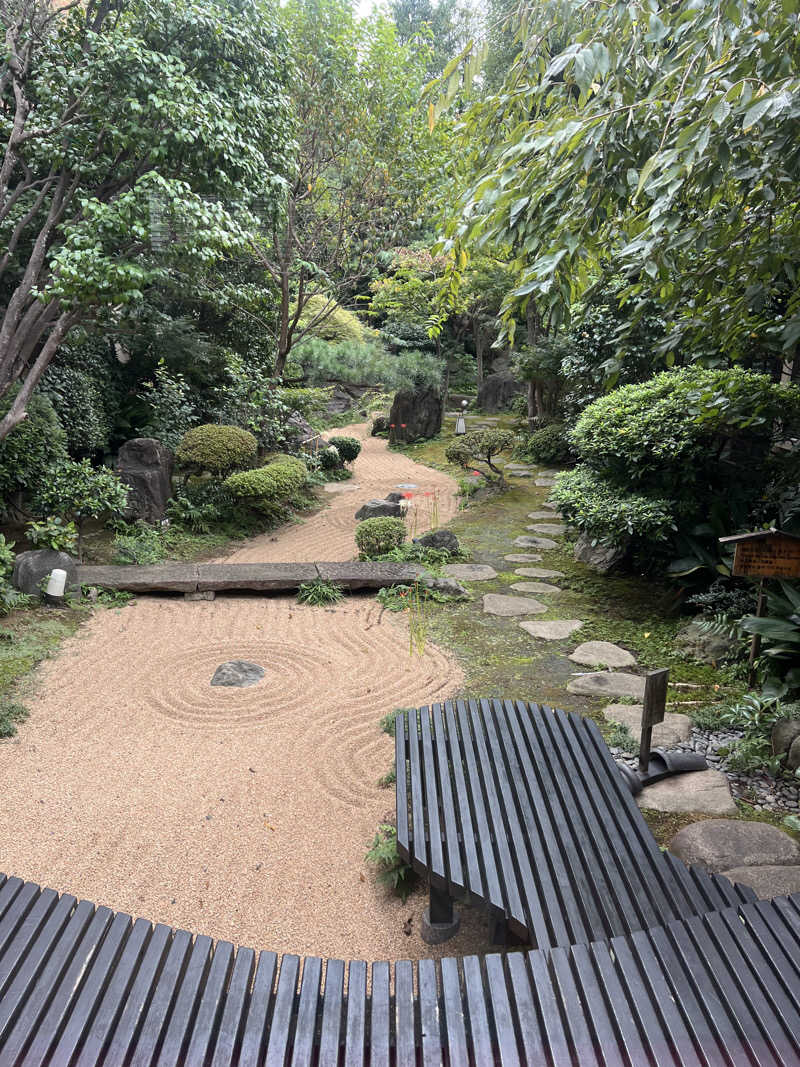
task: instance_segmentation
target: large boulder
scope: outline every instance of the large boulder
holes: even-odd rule
[[[396,441],[408,443],[434,437],[441,431],[444,405],[440,390],[434,386],[422,389],[412,390],[400,390],[395,396],[389,416],[389,425],[394,427],[393,436]]]
[[[623,559],[626,553],[626,547],[618,545],[610,545],[601,543],[593,544],[591,539],[586,534],[581,534],[574,548],[574,556],[575,560],[583,563],[600,574],[606,574]]]
[[[379,413],[374,416],[373,418],[371,430],[371,436],[377,436],[380,434],[388,432],[390,420],[387,415]]]
[[[796,739],[800,737],[800,719],[780,719],[773,726],[771,733],[772,752],[776,757],[789,752]]]
[[[786,833],[777,827],[760,822],[747,822],[736,820],[707,820],[690,824],[678,832],[670,842],[669,851],[686,864],[702,867],[716,873],[742,867],[769,865],[796,865],[800,863],[800,846]],[[693,780],[699,776],[695,773],[677,777]]]
[[[119,451],[117,459],[117,472],[121,480],[130,487],[126,517],[152,523],[161,521],[166,516],[166,508],[171,495],[171,478],[173,466],[173,456],[170,450],[154,438],[135,438],[123,444]]]
[[[366,519],[385,516],[403,518],[405,514],[405,509],[396,501],[374,499],[365,503],[355,514],[355,519],[361,521]]]
[[[496,373],[486,377],[478,392],[478,407],[482,412],[490,414],[507,410],[515,396],[523,392],[525,386],[506,373]]]
[[[319,447],[322,442],[321,436],[300,413],[294,412],[287,421],[286,428],[286,436],[287,446],[295,450]]]
[[[715,665],[719,662],[736,657],[741,647],[741,639],[735,636],[731,637],[723,634],[702,632],[702,620],[698,619],[691,622],[676,634],[674,641],[676,647],[698,661]]]
[[[424,547],[447,551],[454,555],[459,552],[459,543],[455,534],[448,530],[444,529],[433,531],[413,539],[413,543],[417,544]]]
[[[67,574],[66,588],[67,596],[74,597],[79,595],[79,587],[76,562],[68,554],[50,549],[41,549],[22,552],[16,556],[11,580],[14,587],[25,594],[41,597],[43,593],[43,584],[54,569],[63,569]]]

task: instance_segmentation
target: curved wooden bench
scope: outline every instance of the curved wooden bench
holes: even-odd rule
[[[593,942],[756,899],[752,889],[689,867],[659,849],[594,722],[580,716],[518,700],[470,700],[444,703],[405,712],[395,720],[398,852],[430,885],[429,920],[446,934],[454,898],[486,904],[495,943],[505,943],[509,934],[538,948]]]
[[[365,964],[253,951],[119,913],[11,877],[0,882],[0,1066],[5,1067],[247,1067],[251,1065],[327,1067],[541,1065],[568,1067],[723,1064],[796,1067],[800,1062],[800,896],[731,907],[607,941],[481,957]]]

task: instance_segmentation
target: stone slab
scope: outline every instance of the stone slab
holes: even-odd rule
[[[567,690],[572,693],[590,696],[630,697],[636,700],[642,701],[644,696],[645,678],[623,672],[612,672],[594,672],[581,675],[571,680],[567,685]]]
[[[387,562],[327,562],[309,565],[315,568],[315,576],[345,588],[353,590],[362,589],[378,589],[396,584],[411,584],[425,572],[425,568],[419,565]]]
[[[518,592],[527,593],[556,594],[563,592],[559,587],[543,582],[519,582],[511,585],[510,588]]]
[[[507,468],[503,471],[508,477],[519,478],[528,478],[532,477],[532,472],[528,470],[508,470]]]
[[[496,616],[509,617],[530,614],[540,614],[549,611],[548,607],[535,599],[522,596],[512,596],[500,594],[485,594],[483,598],[483,612]]]
[[[532,636],[542,640],[564,640],[585,624],[580,620],[552,620],[543,622],[523,621],[518,624]]]
[[[685,827],[674,836],[669,846],[670,851],[685,863],[700,866],[717,873],[730,868],[740,868],[767,865],[800,865],[800,845],[779,827],[757,821],[708,820]]]
[[[760,900],[768,900],[774,897],[790,895],[800,893],[800,866],[781,866],[762,865],[758,866],[734,868],[722,872],[724,876],[735,882],[747,885],[755,891]]]
[[[731,796],[727,778],[723,772],[712,769],[676,775],[644,788],[636,798],[637,806],[667,812],[689,812],[720,815],[733,815],[737,813],[737,808]]]
[[[137,593],[146,592],[196,592],[198,587],[198,564],[166,564],[150,566],[81,566],[77,567],[77,579],[80,584]]]
[[[566,531],[566,525],[554,523],[534,523],[525,528],[539,534],[548,535],[552,537],[562,536]]]
[[[555,480],[552,478],[542,477],[538,477],[535,481],[535,485],[541,487],[551,487],[555,484]]]
[[[568,658],[573,662],[591,666],[603,666],[616,668],[636,665],[636,659],[630,652],[612,643],[604,641],[588,641],[579,645]]]
[[[692,726],[689,716],[679,713],[666,712],[664,721],[652,727],[652,747],[670,749],[690,739]],[[630,705],[612,704],[603,709],[606,718],[626,726],[638,745],[641,739],[641,721],[643,705]]]
[[[491,566],[480,564],[448,564],[443,569],[444,574],[462,581],[485,581],[493,579],[497,577],[497,573]]]
[[[542,537],[523,535],[516,538],[513,542],[516,547],[531,548],[550,549],[558,547],[557,543],[553,540]]]
[[[552,521],[554,517],[553,512],[549,510],[544,510],[540,511],[535,511],[528,513],[527,517],[532,520],[548,520]]]
[[[301,583],[311,582],[318,577],[317,566],[312,563],[254,563],[250,564],[198,564],[198,591],[214,591],[247,590],[265,592],[296,589]]]
[[[347,482],[333,482],[331,483],[325,483],[322,487],[323,491],[331,494],[357,491],[361,490],[361,485]]]
[[[218,666],[209,685],[214,686],[245,688],[255,685],[264,678],[265,670],[261,665],[248,661],[238,660],[234,661],[228,661]]]
[[[529,567],[521,567],[514,570],[515,574],[523,577],[536,578],[543,578],[541,579],[563,577],[564,573],[557,570],[553,570],[545,568]]]
[[[541,554],[533,553],[518,553],[514,554],[509,554],[504,556],[504,560],[508,562],[518,563],[537,562],[542,560]]]

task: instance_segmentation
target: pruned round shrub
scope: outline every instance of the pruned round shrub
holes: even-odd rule
[[[241,470],[251,466],[257,456],[257,443],[255,437],[247,431],[235,426],[211,424],[205,424],[190,428],[183,436],[175,454],[177,464],[184,469],[202,471],[220,475],[236,470]]]
[[[19,492],[26,493],[38,488],[42,483],[49,468],[67,459],[66,435],[50,400],[42,394],[34,392],[27,405],[27,415],[0,443],[0,513],[4,510],[4,503],[10,504],[14,495]],[[0,417],[6,415],[20,388],[15,386],[0,398]]]
[[[582,466],[572,471],[559,475],[551,492],[551,499],[556,502],[562,515],[569,523],[596,540],[617,544],[626,544],[633,537],[656,542],[666,541],[675,531],[676,526],[669,501],[621,490],[599,477],[586,467]]]
[[[367,559],[386,554],[403,543],[406,536],[406,529],[404,520],[387,516],[364,519],[357,527],[355,533],[355,538],[361,557]]]
[[[319,464],[320,470],[335,470],[340,469],[343,465],[342,458],[338,450],[334,445],[329,445],[319,450],[317,457]]]
[[[279,457],[261,468],[236,473],[229,476],[224,483],[224,487],[235,497],[244,501],[257,510],[267,513],[272,513],[301,491],[307,483],[308,471],[302,460],[292,457]]]
[[[564,425],[560,423],[551,423],[527,435],[523,442],[516,449],[514,454],[517,458],[543,464],[566,463],[574,458],[573,450]]]
[[[360,453],[361,449],[361,444],[359,440],[353,437],[341,436],[333,436],[328,440],[328,444],[336,448],[343,463],[348,463],[354,461]]]

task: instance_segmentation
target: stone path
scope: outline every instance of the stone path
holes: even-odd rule
[[[665,712],[664,721],[652,727],[652,747],[671,749],[688,740],[691,733],[691,719],[683,713]],[[641,722],[643,705],[612,704],[605,707],[603,713],[606,719],[616,722],[626,727],[638,746],[641,739]]]
[[[519,623],[520,627],[527,631],[532,636],[544,640],[564,640],[585,624],[579,620],[572,619],[570,620],[556,620],[537,622],[524,621]]]
[[[555,594],[559,594],[563,591],[559,587],[543,582],[519,582],[511,584],[510,588],[516,591],[523,593]]]
[[[484,581],[491,580],[497,577],[497,573],[491,566],[480,564],[448,564],[443,568],[443,572],[450,577],[456,578],[460,581]]]
[[[542,555],[534,553],[517,553],[515,554],[509,554],[504,556],[504,560],[508,562],[520,563],[533,562],[537,562],[542,560]]]
[[[535,523],[525,527],[530,531],[552,537],[562,536],[566,531],[567,527],[563,524],[545,523]]]
[[[555,578],[564,576],[563,572],[557,570],[553,570],[545,568],[527,567],[516,568],[514,573],[522,577],[539,578]]]
[[[514,596],[499,594],[485,594],[483,598],[483,611],[494,616],[511,617],[521,615],[547,613],[548,607],[536,599],[522,596]]]
[[[644,696],[645,678],[622,672],[594,672],[577,676],[567,684],[567,691],[577,694],[601,697],[605,696],[628,697],[641,701]]]
[[[669,850],[685,863],[696,865],[752,887],[761,899],[800,892],[800,844],[779,828],[763,823],[713,819],[691,824],[677,833],[670,843]]]
[[[713,769],[702,771],[695,771],[674,776],[646,787],[636,798],[637,804],[642,808],[649,808],[664,812],[691,812],[719,815],[736,815],[738,811],[731,795],[727,779],[724,773]]]
[[[551,549],[558,547],[556,541],[542,537],[522,535],[516,538],[513,542],[516,547],[531,548]]]
[[[570,654],[569,659],[573,662],[584,665],[595,666],[602,666],[616,668],[636,665],[636,658],[628,651],[612,643],[603,641],[589,641],[581,644]]]

